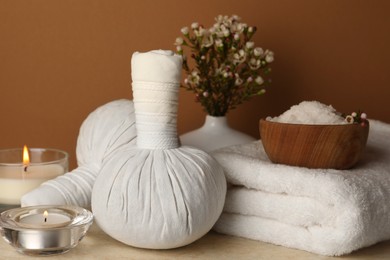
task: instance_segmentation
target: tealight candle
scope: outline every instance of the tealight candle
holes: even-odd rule
[[[56,227],[65,226],[69,223],[71,222],[71,218],[68,214],[50,213],[46,210],[45,210],[43,214],[41,213],[29,214],[25,216],[21,216],[19,219],[19,223],[20,223],[24,226],[37,227],[39,226],[43,228],[46,227]]]
[[[0,204],[7,205],[19,205],[21,197],[26,193],[38,187],[39,185],[48,180],[63,174],[68,171],[68,157],[67,153],[59,150],[51,149],[40,149],[38,148],[32,149],[28,152],[26,146],[23,152],[21,149],[16,149],[0,150]]]
[[[93,220],[93,216],[91,212],[80,207],[63,205],[65,206],[37,206],[18,208],[8,210],[1,213],[0,222],[0,230],[3,237],[7,242],[16,248],[18,252],[30,255],[52,255],[66,252],[77,245],[80,240],[84,237]]]

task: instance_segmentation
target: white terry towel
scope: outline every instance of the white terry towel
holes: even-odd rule
[[[390,238],[390,125],[382,122],[371,120],[369,138],[363,158],[354,168],[349,170],[311,169],[271,163],[266,154],[260,141],[249,144],[222,148],[212,154],[223,167],[228,181],[232,186],[228,191],[223,215],[213,228],[218,232],[254,239],[325,255],[342,255]]]

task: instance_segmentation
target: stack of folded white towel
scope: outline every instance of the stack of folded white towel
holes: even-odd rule
[[[222,148],[212,154],[223,167],[230,186],[227,193],[224,211],[214,228],[217,232],[273,243],[279,245],[300,249],[323,255],[342,255],[390,238],[390,125],[379,121],[371,120],[369,138],[363,158],[352,170],[309,169],[270,163],[260,141],[249,144]]]

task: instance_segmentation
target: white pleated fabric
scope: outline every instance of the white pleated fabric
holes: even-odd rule
[[[122,149],[127,146],[135,146],[136,135],[134,107],[133,101],[123,99],[110,102],[98,108],[89,115],[83,123],[80,129],[76,149],[78,165],[79,167],[70,172],[56,178],[43,183],[40,187],[24,195],[21,201],[22,206],[43,205],[77,205],[82,207],[89,208],[91,201],[92,188],[101,167],[103,160],[113,152]]]
[[[126,244],[137,247],[157,249],[165,249],[178,247],[186,245],[200,238],[212,228],[222,212],[226,191],[226,180],[221,166],[208,154],[195,148],[180,146],[177,135],[176,128],[177,108],[181,66],[181,57],[168,51],[154,51],[146,53],[134,53],[132,60],[132,72],[137,134],[137,146],[116,152],[105,161],[93,188],[92,199],[92,208],[97,224],[109,235]]]

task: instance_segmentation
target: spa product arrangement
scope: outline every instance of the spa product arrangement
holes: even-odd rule
[[[271,163],[261,141],[250,144],[228,147],[212,153],[224,169],[229,185],[223,213],[214,228],[217,232],[268,242],[279,245],[300,249],[319,254],[332,256],[345,254],[390,238],[390,226],[388,221],[390,213],[390,206],[388,202],[390,198],[390,165],[388,161],[390,154],[390,125],[374,120],[370,120],[370,133],[363,158],[350,170],[314,169]],[[317,123],[322,124],[335,124],[334,127],[357,127],[368,130],[368,122],[365,115],[350,114],[357,119],[355,124],[344,123],[344,118],[335,115],[333,108],[315,102],[305,102],[287,112],[276,119],[289,121],[286,125]]]
[[[1,232],[5,239],[21,253],[35,255],[45,255],[62,253],[77,245],[78,241],[83,237],[92,221],[91,217],[82,222],[81,230],[73,230],[81,224],[72,220],[80,220],[80,216],[66,215],[69,206],[47,206],[47,204],[73,204],[88,207],[90,203],[92,186],[94,186],[92,205],[97,222],[106,233],[124,243],[139,247],[150,248],[172,248],[189,244],[207,233],[215,223],[222,212],[226,191],[226,180],[221,166],[208,154],[194,148],[181,146],[176,131],[178,92],[182,58],[172,52],[159,50],[146,53],[134,53],[132,61],[133,87],[135,106],[132,101],[122,100],[109,103],[95,110],[84,122],[80,130],[77,149],[79,168],[58,178],[46,182],[41,186],[25,195],[21,201],[26,205],[45,205],[18,208],[2,213]],[[36,233],[30,243],[26,242],[26,234]],[[137,134],[135,131],[134,116],[137,117]],[[135,145],[135,134],[139,136]],[[72,234],[81,236],[76,239]],[[37,242],[41,247],[34,247]]]
[[[293,107],[278,117],[260,121],[261,141],[227,147],[213,152],[211,156],[205,152],[191,147],[181,146],[176,130],[179,86],[181,73],[182,57],[169,51],[156,50],[144,53],[134,53],[132,57],[133,101],[117,100],[101,106],[91,113],[81,126],[77,144],[77,156],[79,167],[71,172],[45,182],[39,187],[23,196],[21,204],[32,206],[8,210],[0,214],[0,230],[4,239],[22,253],[30,255],[51,255],[65,252],[76,246],[85,235],[93,220],[92,213],[80,207],[92,207],[96,222],[105,233],[117,240],[130,246],[153,249],[170,249],[190,244],[204,235],[212,228],[218,232],[304,250],[323,255],[342,255],[390,238],[390,226],[388,222],[390,193],[390,166],[387,161],[390,155],[390,125],[374,120],[368,121],[365,113],[341,115],[332,107],[313,101],[305,101]],[[47,206],[53,204],[64,206]]]

